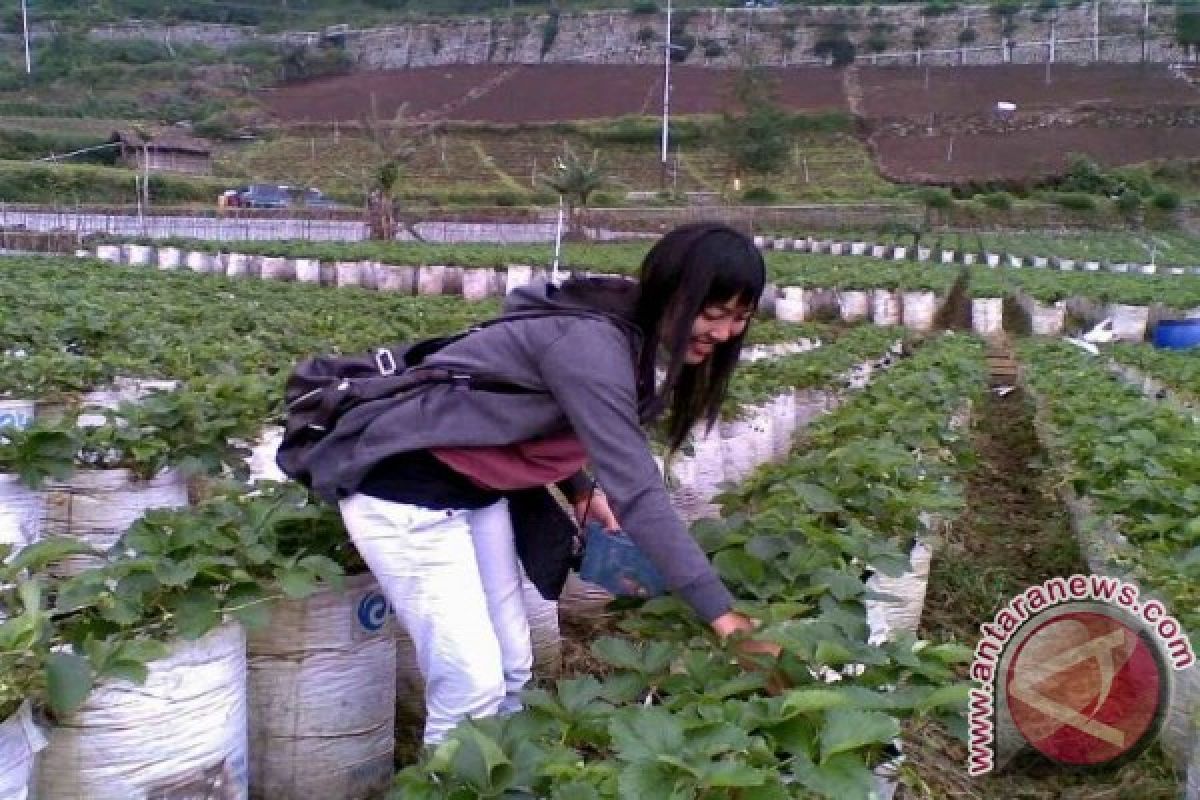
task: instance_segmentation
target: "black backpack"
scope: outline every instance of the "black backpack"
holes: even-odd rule
[[[450,383],[468,389],[514,393],[536,393],[540,391],[495,378],[468,375],[437,367],[422,366],[427,357],[475,332],[499,323],[520,319],[531,319],[565,313],[588,315],[586,311],[530,311],[510,314],[486,321],[457,334],[377,349],[371,353],[352,356],[325,355],[307,359],[298,364],[285,383],[285,431],[275,460],[287,477],[312,488],[312,475],[309,463],[313,448],[333,431],[342,416],[365,403],[396,396],[419,386],[438,383]]]

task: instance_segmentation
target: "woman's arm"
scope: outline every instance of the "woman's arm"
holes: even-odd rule
[[[670,503],[666,488],[638,419],[634,370],[626,338],[615,326],[601,321],[581,320],[568,326],[564,334],[545,350],[537,363],[541,376],[586,449],[597,476],[623,529],[661,572],[669,586],[709,624],[729,612],[734,600]]]

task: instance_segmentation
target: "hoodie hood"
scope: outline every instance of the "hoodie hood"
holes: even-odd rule
[[[535,311],[553,311],[577,312],[582,309],[600,313],[609,318],[640,341],[642,335],[635,322],[635,314],[639,293],[638,283],[634,280],[617,277],[585,277],[570,279],[557,286],[548,281],[539,281],[514,289],[506,298],[503,309],[504,313]]]

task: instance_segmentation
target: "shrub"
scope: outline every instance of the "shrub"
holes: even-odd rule
[[[1127,191],[1122,193],[1116,198],[1115,203],[1116,208],[1124,214],[1132,214],[1138,211],[1142,205],[1142,198],[1136,191]]]
[[[742,197],[743,202],[749,203],[766,204],[770,204],[778,202],[779,196],[772,190],[765,187],[751,187],[744,191]]]
[[[948,190],[930,188],[921,190],[918,194],[919,199],[927,208],[935,210],[947,210],[952,208],[954,204],[954,199],[952,194]]]
[[[655,42],[658,38],[658,33],[652,28],[648,26],[643,26],[638,32],[636,36],[637,42],[641,45],[647,45]]]
[[[973,28],[968,27],[961,30],[958,36],[958,42],[962,45],[969,45],[975,42],[978,37],[977,31]]]
[[[1004,211],[1012,210],[1013,205],[1013,198],[1008,192],[995,192],[981,195],[979,200],[987,207],[995,210]]]
[[[550,52],[557,38],[559,31],[559,12],[555,10],[550,12],[545,23],[544,22],[541,49],[541,57],[543,58]]]
[[[841,36],[830,38],[825,38],[817,42],[813,49],[814,55],[821,58],[830,57],[833,67],[843,67],[854,63],[857,53],[855,45],[843,34]]]
[[[705,39],[701,42],[703,54],[707,58],[719,58],[725,54],[725,50],[721,43],[712,39]]]
[[[1180,195],[1174,191],[1164,190],[1155,193],[1150,201],[1153,207],[1162,211],[1176,211],[1182,206]]]
[[[633,15],[653,15],[659,13],[659,8],[658,3],[654,0],[633,0],[630,6],[630,13]]]
[[[1096,209],[1096,202],[1094,196],[1080,192],[1065,192],[1054,195],[1053,201],[1058,205],[1069,210],[1084,212],[1092,211]]]

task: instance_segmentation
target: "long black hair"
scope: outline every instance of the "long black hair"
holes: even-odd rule
[[[710,428],[717,421],[732,373],[738,362],[746,331],[716,345],[711,356],[698,366],[685,363],[693,321],[707,307],[736,299],[752,311],[756,309],[766,283],[766,267],[761,253],[750,238],[725,224],[703,222],[684,225],[669,232],[652,247],[641,266],[639,295],[634,320],[642,332],[643,344],[638,363],[638,386],[644,420],[651,420],[668,410],[665,425],[671,452],[678,450],[697,421],[704,420]],[[659,390],[655,385],[655,371],[661,346],[667,348],[666,377]]]

